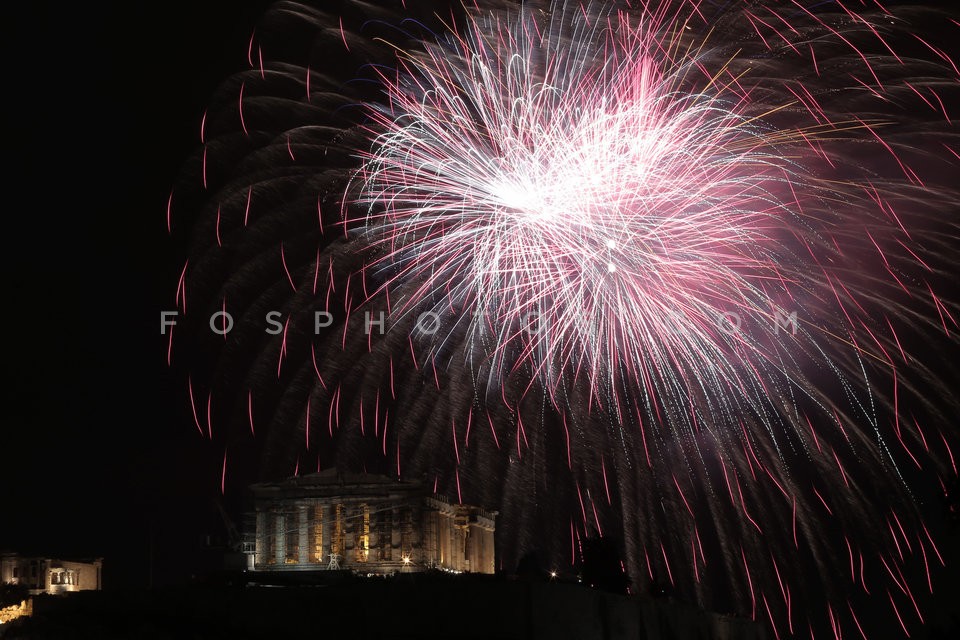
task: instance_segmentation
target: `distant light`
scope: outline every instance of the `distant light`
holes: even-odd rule
[[[402,559],[403,564],[410,564],[411,562],[411,561],[410,557],[406,556],[405,555]]]
[[[550,574],[551,578],[557,578],[558,574],[556,571],[551,571]]]

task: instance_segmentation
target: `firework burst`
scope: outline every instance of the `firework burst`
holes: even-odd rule
[[[918,345],[952,345],[957,306],[940,296],[956,231],[958,147],[950,118],[960,73],[940,44],[905,32],[937,18],[953,29],[958,22],[931,12],[765,3],[718,9],[687,1],[638,6],[544,4],[468,9],[436,20],[405,6],[386,11],[346,2],[337,18],[294,4],[279,4],[249,48],[252,70],[231,83],[204,129],[204,148],[195,165],[207,204],[177,298],[186,305],[186,281],[206,312],[228,311],[241,320],[226,340],[213,336],[219,369],[205,376],[252,431],[267,416],[265,474],[289,474],[307,461],[435,477],[438,487],[501,509],[507,564],[532,547],[576,565],[582,539],[614,532],[636,585],[669,584],[684,598],[765,618],[779,636],[820,628],[864,634],[863,603],[879,596],[904,632],[922,616],[916,584],[932,586],[930,566],[943,559],[907,488],[906,477],[931,471],[944,489],[956,475],[944,407],[928,398],[933,372],[909,352]],[[264,46],[303,60],[295,47],[268,34],[319,33],[306,59],[320,60],[332,50],[364,64],[357,82],[344,84],[309,65],[264,61]],[[211,396],[196,426],[212,439]],[[264,335],[262,320],[274,309],[277,331]],[[196,417],[204,400],[190,384]]]
[[[387,79],[390,110],[376,113],[374,151],[366,158],[360,201],[369,205],[367,238],[384,253],[373,265],[386,271],[384,290],[414,280],[417,288],[398,304],[400,313],[424,309],[443,327],[458,328],[457,314],[468,314],[466,334],[472,348],[493,359],[494,380],[526,361],[551,389],[566,372],[587,378],[593,387],[609,388],[619,370],[635,381],[663,371],[700,369],[699,377],[736,381],[721,359],[739,344],[755,360],[766,360],[759,345],[724,335],[723,317],[738,310],[771,326],[778,307],[771,289],[783,292],[794,279],[781,238],[798,227],[791,185],[804,182],[788,145],[828,129],[819,125],[807,131],[762,130],[747,92],[732,75],[704,77],[695,51],[658,23],[631,26],[628,15],[586,17],[575,23],[539,23],[530,13],[520,13],[515,24],[476,23],[452,47],[431,49],[424,60],[408,60],[398,81]]]

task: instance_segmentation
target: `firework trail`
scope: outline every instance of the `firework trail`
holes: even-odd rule
[[[409,3],[385,8],[346,1],[323,12],[290,2],[275,5],[248,46],[251,70],[227,82],[203,119],[201,151],[172,197],[170,214],[198,207],[189,262],[176,290],[184,331],[192,360],[188,391],[199,433],[235,449],[257,440],[268,478],[329,465],[434,479],[441,491],[500,510],[499,551],[505,568],[535,547],[555,562],[576,565],[585,537],[615,536],[637,590],[666,585],[683,599],[764,619],[778,636],[916,628],[942,556],[908,486],[946,489],[956,477],[948,401],[929,397],[948,367],[915,356],[954,347],[957,307],[948,297],[956,229],[960,151],[951,109],[960,95],[960,72],[942,44],[960,25],[955,17],[907,7],[856,9],[838,3],[673,3],[480,5],[436,16]],[[211,313],[228,312],[237,323],[226,337],[210,332]],[[883,620],[862,613],[877,600],[884,602]]]

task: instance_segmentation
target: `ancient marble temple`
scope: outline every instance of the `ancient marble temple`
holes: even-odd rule
[[[248,546],[254,553],[251,568],[264,571],[337,569],[379,574],[436,569],[458,572],[493,573],[495,566],[494,537],[496,513],[474,506],[453,503],[444,497],[433,494],[425,484],[366,474],[341,474],[331,471],[251,486],[256,528]]]

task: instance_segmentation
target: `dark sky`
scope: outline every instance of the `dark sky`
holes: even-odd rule
[[[4,148],[8,167],[3,188],[4,270],[7,280],[5,314],[5,414],[0,431],[0,548],[47,555],[106,556],[106,586],[138,586],[159,583],[184,579],[199,561],[197,554],[204,533],[223,529],[215,508],[220,460],[196,437],[180,376],[165,374],[163,341],[159,335],[159,309],[172,309],[180,253],[165,237],[165,203],[179,166],[197,146],[200,116],[215,87],[229,74],[244,69],[247,39],[268,1],[207,0],[201,3],[136,3],[117,9],[75,3],[67,8],[17,7],[6,20],[13,39],[3,40]]]
[[[4,58],[5,164],[12,168],[4,175],[4,271],[7,277],[5,313],[5,412],[0,439],[0,548],[45,554],[105,555],[107,585],[146,584],[149,531],[153,530],[157,581],[180,578],[190,565],[176,560],[181,551],[196,546],[204,531],[221,528],[214,505],[217,469],[195,436],[174,377],[164,375],[163,349],[158,333],[158,310],[173,307],[177,251],[164,232],[165,201],[179,167],[198,144],[199,123],[205,102],[221,80],[245,67],[245,42],[267,2],[238,3],[216,0],[199,3],[137,3],[115,10],[101,4],[18,6],[5,20]]]

